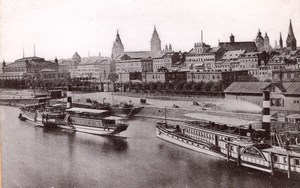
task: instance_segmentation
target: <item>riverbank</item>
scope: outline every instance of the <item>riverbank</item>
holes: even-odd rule
[[[251,121],[256,121],[261,119],[260,111],[260,107],[249,104],[242,101],[238,104],[234,104],[233,101],[227,101],[222,98],[202,96],[190,98],[188,97],[184,98],[172,97],[162,99],[161,96],[156,97],[154,96],[146,99],[147,105],[143,105],[144,107],[137,116],[160,119],[165,117],[165,108],[167,109],[166,114],[167,118],[174,118],[183,121],[190,118],[185,117],[184,114],[191,113],[202,113],[230,117],[245,119]],[[74,102],[79,101],[84,102],[88,99],[95,100],[101,102],[107,102],[113,104],[122,103],[120,102],[130,103],[140,107],[140,98],[145,98],[145,96],[128,96],[125,93],[116,95],[109,92],[98,92],[94,93],[73,93],[72,96]],[[0,89],[0,105],[14,106],[18,106],[26,104],[32,104],[37,103],[40,99],[34,98],[32,90],[10,90]],[[249,112],[244,112],[240,110],[251,108],[253,109],[248,109]],[[172,108],[174,104],[179,108]],[[193,105],[195,101],[198,105]]]

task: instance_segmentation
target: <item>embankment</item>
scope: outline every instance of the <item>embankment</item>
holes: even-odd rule
[[[170,120],[179,121],[183,121],[191,119],[191,118],[186,117],[185,114],[192,113],[202,113],[211,115],[215,115],[232,118],[237,118],[252,121],[260,121],[261,119],[261,115],[256,113],[240,113],[232,112],[220,111],[204,110],[198,109],[200,110],[195,110],[180,108],[166,108],[152,107],[146,106],[140,111],[141,112],[135,116],[140,117],[141,117],[157,119],[165,119]]]

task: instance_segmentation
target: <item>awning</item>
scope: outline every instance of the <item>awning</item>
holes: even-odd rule
[[[108,116],[110,117],[106,117],[102,119],[109,120],[122,120],[126,119],[121,117],[115,116]]]
[[[208,121],[210,121],[219,124],[237,127],[245,125],[254,124],[258,122],[254,121],[250,121],[241,119],[225,117],[221,116],[212,115],[197,113],[188,113],[190,114],[185,114],[185,116],[192,118]]]
[[[66,112],[70,112],[81,113],[93,113],[100,114],[108,111],[106,110],[99,110],[95,109],[81,108],[69,108],[71,109],[67,109]]]

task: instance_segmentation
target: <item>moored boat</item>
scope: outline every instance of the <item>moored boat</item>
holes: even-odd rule
[[[132,117],[138,113],[139,113],[142,108],[145,108],[142,106],[135,106],[131,104],[124,103],[120,103],[120,104],[110,106],[109,108],[114,115],[123,116],[125,116],[129,118],[130,117]]]
[[[290,178],[292,174],[300,175],[300,147],[298,140],[300,137],[300,132],[295,133],[293,146],[287,143],[284,145],[280,135],[270,132],[270,95],[269,91],[264,91],[263,112],[262,124],[258,124],[257,122],[252,122],[240,119],[224,117],[216,117],[209,115],[198,114],[194,113],[186,115],[190,117],[201,119],[200,121],[189,121],[182,125],[171,125],[165,122],[158,122],[156,126],[156,133],[157,137],[162,139],[189,149],[210,155],[220,157],[235,162],[239,165],[248,167],[273,174],[277,171],[286,172]]]
[[[122,132],[126,130],[129,125],[124,118],[119,117],[115,116],[110,116],[109,111],[105,110],[90,109],[84,108],[70,108],[65,111],[65,115],[64,119],[56,119],[53,121],[48,121],[43,124],[46,126],[57,127],[59,128],[86,133],[104,136],[111,136],[118,135]]]

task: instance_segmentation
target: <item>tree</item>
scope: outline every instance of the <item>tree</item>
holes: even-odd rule
[[[210,81],[206,83],[204,87],[204,89],[207,93],[208,92],[212,91],[213,85],[214,87],[214,82],[212,81]]]
[[[186,82],[183,86],[183,90],[188,91],[190,91],[192,88],[193,82],[189,81],[190,82]]]
[[[179,91],[183,89],[183,85],[186,83],[183,81],[178,81],[180,82],[176,82],[174,85],[174,90],[175,90]]]

